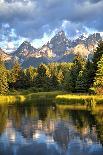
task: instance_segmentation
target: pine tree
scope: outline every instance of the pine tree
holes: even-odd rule
[[[28,87],[33,87],[34,85],[34,80],[37,75],[37,69],[32,66],[31,65],[28,69],[27,68],[25,72],[27,79]]]
[[[91,78],[93,70],[92,67],[92,63],[88,60],[86,64],[83,68],[81,72],[80,70],[78,77],[77,76],[76,87],[76,91],[79,92],[88,92],[91,85]]]
[[[73,84],[72,81],[71,72],[69,71],[67,71],[64,77],[64,81],[63,86],[64,90],[71,92],[71,91],[73,88],[72,89]]]
[[[93,64],[95,71],[97,71],[98,63],[100,60],[103,54],[103,41],[101,41],[98,45],[98,46],[94,54],[93,59]]]
[[[2,95],[7,93],[8,91],[8,86],[7,75],[7,71],[0,57],[0,94]]]
[[[98,67],[98,63],[100,60],[103,54],[103,41],[101,41],[98,45],[98,46],[95,52],[94,51],[93,62],[93,69],[90,81],[91,81],[91,86],[93,86],[94,78],[95,78]]]
[[[63,88],[63,84],[62,86],[64,80],[64,76],[62,70],[60,69],[58,74],[57,77],[58,83],[60,88]]]
[[[76,85],[75,90],[76,88],[76,92],[85,92],[85,90],[83,78],[83,71],[80,71],[78,77],[77,78]]]
[[[56,75],[55,74],[52,74],[51,78],[50,76],[50,82],[49,83],[50,89],[57,89],[59,85],[58,79]]]
[[[94,80],[94,84],[95,92],[99,94],[103,94],[103,54],[99,62],[98,63],[96,75]]]
[[[79,55],[76,55],[75,60],[74,58],[73,64],[71,68],[71,70],[69,76],[71,76],[67,78],[69,78],[68,82],[69,84],[67,85],[71,87],[67,89],[70,91],[73,92],[77,91],[76,90],[76,82],[80,71],[81,71],[85,64],[85,60]]]
[[[37,76],[35,77],[35,81],[34,82],[36,87],[41,88],[48,88],[48,86],[49,74],[48,67],[44,64],[42,64],[38,66],[37,71]]]
[[[12,88],[16,88],[16,82],[19,80],[21,72],[21,68],[19,63],[20,62],[16,61],[11,71],[10,76],[10,87]]]

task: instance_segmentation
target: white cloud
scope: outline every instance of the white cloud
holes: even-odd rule
[[[7,45],[7,49],[14,49],[15,47],[13,43],[14,42],[8,42]]]
[[[48,34],[49,33],[44,33],[43,37],[39,39],[35,39],[30,43],[36,48],[40,48],[41,47],[49,41],[50,41],[51,38],[57,33],[58,29],[55,29],[54,31]]]
[[[103,10],[103,0],[85,0],[87,1],[79,0],[0,0],[0,46],[5,47],[3,46],[7,46],[7,43],[12,41],[16,47],[20,44],[25,40],[33,40],[32,42],[36,47],[40,47],[50,39],[54,30],[54,34],[56,29],[64,29],[69,38],[73,38],[83,33],[91,33],[99,31],[103,32]]]

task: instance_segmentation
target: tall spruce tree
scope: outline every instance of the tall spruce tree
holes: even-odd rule
[[[30,66],[27,70],[26,68],[25,74],[27,79],[28,87],[33,87],[34,85],[34,80],[37,75],[37,69],[32,66]]]
[[[97,69],[96,75],[94,81],[94,85],[93,85],[95,89],[95,92],[98,94],[103,94],[103,54],[100,60],[97,64],[98,64]]]
[[[93,86],[94,78],[95,78],[98,67],[98,63],[100,60],[103,54],[103,41],[101,41],[98,45],[98,46],[95,52],[94,51],[93,62],[93,71],[92,72],[90,82],[91,80],[91,86]]]
[[[1,57],[0,58],[0,94],[2,95],[7,93],[8,91],[8,84],[7,75],[7,71],[5,67]]]
[[[55,74],[51,74],[53,75],[51,76],[49,82],[49,86],[51,90],[54,89],[52,90],[56,89],[55,90],[58,88],[59,84],[57,76]]]
[[[41,88],[46,88],[44,89],[48,88],[49,80],[49,74],[48,67],[44,64],[42,64],[38,66],[37,71],[37,76],[35,78],[34,83],[36,87]]]
[[[83,71],[80,71],[78,77],[77,78],[76,85],[75,90],[76,88],[76,92],[85,92],[84,82],[83,75]]]
[[[65,74],[63,84],[64,91],[65,90],[69,92],[72,92],[70,91],[74,88],[72,88],[73,84],[72,81],[71,72],[69,71],[68,70]]]
[[[75,60],[74,58],[73,64],[71,68],[71,70],[69,76],[71,77],[68,77],[68,83],[70,84],[66,84],[71,87],[67,89],[72,92],[74,92],[76,91],[76,82],[80,71],[81,71],[85,64],[85,60],[79,55],[76,55]]]
[[[94,51],[93,61],[93,65],[96,72],[98,68],[98,63],[100,60],[103,54],[103,41],[101,41],[98,45],[98,46],[95,52]]]
[[[77,78],[76,85],[76,91],[79,92],[88,92],[89,89],[91,85],[91,77],[93,72],[93,68],[92,63],[88,60],[86,63],[86,64],[82,70],[82,71],[79,72],[79,74]]]
[[[11,68],[10,78],[9,82],[10,80],[10,87],[12,88],[16,88],[17,87],[16,84],[18,83],[15,83],[19,80],[21,72],[21,68],[19,63],[20,62],[16,61],[12,69]]]

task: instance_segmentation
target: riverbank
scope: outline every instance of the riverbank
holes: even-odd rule
[[[103,95],[95,95],[81,94],[66,94],[64,95],[57,95],[56,97],[56,101],[58,104],[62,104],[66,105],[70,104],[71,105],[76,105],[74,104],[78,105],[81,105],[92,106],[96,104],[103,104]]]
[[[26,102],[27,103],[32,102],[36,102],[38,100],[42,102],[43,100],[47,100],[55,102],[56,104],[67,105],[75,105],[73,106],[81,105],[90,106],[92,107],[98,105],[96,104],[101,105],[103,104],[103,95],[96,95],[80,94],[67,94],[66,92],[60,91],[53,91],[51,92],[39,92],[35,93],[31,92],[33,93],[28,92],[28,93],[23,92],[15,93],[11,95],[5,96],[0,96],[0,104],[4,103],[9,104],[15,103],[17,102],[22,103]]]
[[[40,101],[45,100],[51,100],[51,101],[56,99],[56,96],[61,95],[62,95],[65,93],[61,91],[45,92],[39,92],[35,93],[31,92],[32,93],[28,92],[28,95],[26,91],[22,92],[11,93],[11,95],[4,96],[0,96],[0,104],[4,103],[7,104],[18,103],[16,102],[22,103],[26,102],[30,103],[28,102],[33,102],[37,100],[42,100]]]

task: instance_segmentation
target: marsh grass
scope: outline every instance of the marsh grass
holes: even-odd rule
[[[0,96],[0,104],[10,104],[8,103],[12,104],[16,102],[21,102],[21,103],[25,101],[26,97],[25,99],[25,96],[21,95],[14,95],[16,96],[10,95],[12,96]]]
[[[12,104],[16,102],[20,103],[29,102],[27,103],[37,101],[51,100],[51,101],[55,100],[55,99],[58,94],[62,94],[61,95],[65,93],[60,91],[48,92],[44,92],[32,93],[34,92],[30,93],[29,90],[27,94],[27,91],[21,92],[22,93],[18,92],[14,91],[16,92],[11,93],[12,95],[9,94],[8,96],[0,96],[0,104],[4,103],[8,104]]]
[[[69,105],[67,104],[74,105],[76,104],[77,105],[86,105],[88,107],[95,107],[97,103],[98,104],[103,104],[103,95],[88,95],[84,94],[86,95],[82,94],[66,94],[64,95],[57,95],[56,98],[56,103],[61,104],[66,104]]]
[[[66,94],[66,92],[59,91],[47,92],[37,92],[37,93],[29,91],[30,90],[25,90],[27,91],[21,91],[10,93],[13,95],[4,96],[0,96],[0,104],[4,103],[9,104],[18,103],[16,102],[21,103],[25,103],[30,104],[30,102],[32,103],[47,104],[56,103],[54,104],[69,105],[78,106],[80,105],[85,106],[89,108],[95,108],[97,104],[99,105],[103,105],[103,95],[99,96],[101,95],[96,95],[80,94]]]
[[[92,109],[89,108],[85,105],[65,105],[59,104],[57,105],[58,109],[63,110],[84,110],[82,111],[87,110],[91,110],[89,111],[93,110],[92,111],[94,114],[98,112],[103,111],[103,106],[102,105],[98,105],[94,108]]]

